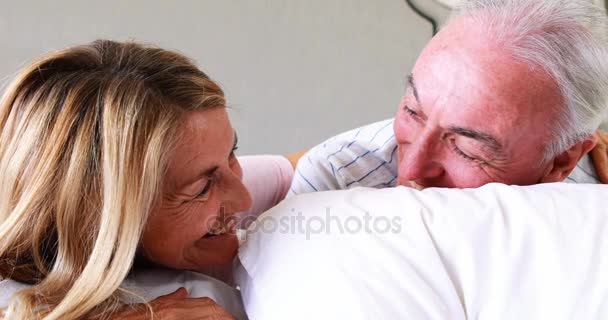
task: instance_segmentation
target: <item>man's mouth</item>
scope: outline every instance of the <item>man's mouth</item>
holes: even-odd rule
[[[407,180],[400,178],[398,178],[397,181],[397,185],[408,187],[418,190],[421,190],[427,187],[422,183],[412,180]]]
[[[409,185],[413,188],[419,190],[421,190],[425,188],[424,186],[414,181],[408,181]]]

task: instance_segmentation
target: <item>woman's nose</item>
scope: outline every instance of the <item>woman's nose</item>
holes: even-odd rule
[[[226,175],[223,193],[222,205],[226,213],[231,215],[237,212],[247,211],[252,205],[252,199],[250,194],[242,180],[242,171],[238,163],[238,159],[237,162]]]
[[[250,194],[244,184],[239,180],[231,193],[228,201],[226,201],[226,206],[227,211],[231,214],[235,213],[249,210],[252,205],[252,199]]]

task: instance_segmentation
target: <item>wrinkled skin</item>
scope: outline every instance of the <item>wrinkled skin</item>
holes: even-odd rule
[[[169,164],[164,183],[162,199],[151,213],[144,232],[141,246],[145,258],[156,264],[176,269],[192,270],[213,275],[221,278],[230,274],[230,266],[238,248],[238,240],[233,232],[213,237],[205,237],[212,227],[225,224],[235,212],[247,210],[251,205],[251,197],[242,182],[242,171],[234,152],[236,136],[224,107],[209,110],[193,112],[187,118]],[[215,274],[224,270],[224,274]]]
[[[549,130],[563,103],[559,89],[549,74],[540,68],[518,61],[464,17],[450,23],[426,46],[416,63],[404,97],[401,102],[394,123],[394,130],[398,145],[398,184],[409,186],[410,182],[425,187],[452,187],[459,188],[478,187],[491,182],[519,185],[563,181],[575,167],[579,159],[595,145],[594,137],[590,137],[552,160],[544,161],[543,151],[552,138]]]

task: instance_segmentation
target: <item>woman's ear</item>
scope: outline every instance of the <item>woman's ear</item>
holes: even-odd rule
[[[581,158],[586,154],[593,149],[597,142],[597,138],[596,135],[592,135],[577,143],[572,146],[567,150],[556,156],[552,161],[551,165],[547,170],[547,172],[541,180],[542,183],[561,182],[567,178],[574,169]]]

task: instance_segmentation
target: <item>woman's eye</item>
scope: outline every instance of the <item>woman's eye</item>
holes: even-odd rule
[[[236,152],[239,148],[239,147],[235,145],[232,150],[229,156],[230,161],[231,160],[236,158]]]
[[[209,194],[213,185],[214,180],[209,180],[206,184],[202,191],[197,195],[197,198],[206,198]]]

